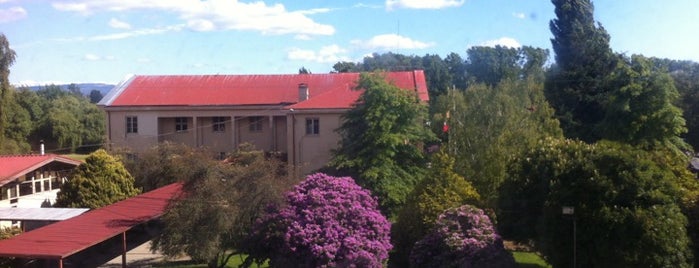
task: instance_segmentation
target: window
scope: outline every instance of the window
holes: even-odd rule
[[[306,134],[309,135],[318,135],[319,133],[319,119],[317,118],[307,118],[306,121]]]
[[[127,116],[126,119],[126,133],[138,133],[138,118],[135,116]]]
[[[262,130],[263,117],[259,116],[253,116],[248,118],[249,120],[249,131],[252,132],[261,132]]]
[[[187,121],[188,121],[186,117],[176,117],[175,120],[175,131],[179,132],[182,131],[186,131],[188,128]]]
[[[225,132],[225,124],[226,118],[224,117],[213,117],[212,119],[212,123],[213,131],[216,132]]]

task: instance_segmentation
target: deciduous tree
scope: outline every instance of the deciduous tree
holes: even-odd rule
[[[293,184],[281,162],[274,158],[266,158],[262,151],[256,151],[251,148],[245,148],[235,152],[224,161],[217,161],[211,157],[207,158],[201,151],[188,151],[181,155],[170,154],[167,158],[190,158],[190,160],[171,162],[183,164],[180,170],[193,169],[194,171],[185,173],[187,177],[180,177],[184,182],[184,193],[182,197],[171,202],[162,218],[164,225],[163,232],[153,240],[153,248],[160,250],[168,256],[178,256],[184,253],[196,260],[207,262],[209,267],[224,267],[231,257],[242,252],[245,241],[257,219],[268,205],[276,204],[283,198],[282,194]]]
[[[7,97],[11,88],[9,81],[10,67],[15,61],[16,53],[10,47],[9,42],[4,34],[0,34],[0,144],[3,144],[4,140],[4,130],[8,117],[6,114]]]
[[[358,184],[370,190],[378,198],[383,211],[388,215],[395,213],[404,202],[408,194],[422,177],[426,166],[422,146],[434,137],[425,124],[427,106],[421,102],[413,91],[404,90],[386,81],[380,73],[363,73],[360,77],[356,88],[364,90],[356,103],[342,118],[343,122],[338,130],[341,140],[338,148],[334,153],[330,165],[355,178]]]

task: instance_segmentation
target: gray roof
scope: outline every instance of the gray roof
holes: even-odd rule
[[[62,221],[79,215],[90,210],[87,208],[0,208],[0,220],[34,221]]]

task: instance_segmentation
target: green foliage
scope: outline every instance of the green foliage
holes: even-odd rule
[[[118,153],[123,156],[125,166],[134,177],[135,181],[135,185],[145,191],[149,191],[176,182],[182,182],[197,178],[202,177],[208,172],[213,156],[208,152],[203,149],[196,149],[180,143],[163,142],[135,155],[131,152],[127,151],[122,151]]]
[[[0,33],[0,144],[4,144],[4,135],[5,131],[4,129],[7,124],[7,119],[10,118],[6,115],[7,111],[6,105],[10,102],[7,99],[10,91],[12,87],[9,82],[10,67],[15,61],[16,54],[10,47],[9,42],[4,34]]]
[[[511,178],[502,188],[498,218],[502,235],[519,241],[533,240],[540,251],[554,267],[570,267],[571,263],[573,220],[577,223],[577,258],[579,267],[689,267],[692,259],[686,229],[687,219],[681,212],[679,205],[685,192],[680,187],[683,178],[678,177],[675,168],[668,168],[658,161],[659,153],[651,153],[625,145],[606,141],[591,145],[579,141],[548,139],[540,142],[538,146],[515,162],[510,170]],[[562,206],[574,206],[574,217],[562,215]]]
[[[672,78],[675,87],[679,93],[681,99],[676,103],[682,110],[688,132],[683,135],[686,142],[692,146],[695,150],[699,149],[699,63],[690,61],[676,61],[665,59],[651,59],[658,70],[668,72]]]
[[[525,151],[539,139],[549,136],[557,137],[561,135],[557,120],[553,119],[553,111],[544,98],[542,84],[529,80],[524,81],[505,81],[492,88],[481,84],[470,86],[465,92],[455,91],[438,99],[435,110],[440,112],[431,120],[441,126],[447,112],[451,115],[447,122],[450,127],[447,142],[448,151],[456,160],[456,171],[471,181],[478,192],[485,199],[484,206],[494,209],[497,198],[497,189],[506,176],[507,164],[521,152]]]
[[[648,145],[660,144],[664,146],[671,146],[677,149],[683,149],[687,147],[678,137],[686,131],[682,111],[673,104],[679,97],[671,78],[667,73],[653,70],[650,61],[642,56],[632,56],[629,62],[621,65],[611,74],[611,87],[616,89],[609,92],[605,117],[597,126],[599,134],[605,138],[635,145]]]
[[[178,176],[185,181],[184,187],[185,193],[181,198],[171,202],[162,218],[164,225],[163,232],[153,240],[153,248],[160,250],[168,256],[177,256],[184,253],[196,260],[208,262],[209,267],[223,267],[232,256],[238,254],[243,242],[243,238],[247,236],[256,220],[268,205],[280,202],[282,195],[293,183],[284,172],[286,170],[279,161],[273,158],[265,158],[264,153],[260,151],[237,151],[225,161],[217,161],[199,151],[188,150],[180,155],[176,154],[177,147],[167,147],[160,151],[169,154],[165,159],[170,159],[170,169],[176,163],[184,165],[178,170],[194,169],[194,171]],[[155,174],[167,174],[173,170],[164,170]],[[150,182],[156,185],[163,182]]]
[[[134,196],[140,193],[138,189],[134,187],[134,180],[118,159],[110,155],[105,151],[101,149],[92,153],[85,159],[85,163],[78,166],[67,182],[61,186],[60,192],[57,194],[56,207],[89,208],[99,208]]]
[[[548,58],[548,50],[526,46],[519,48],[510,48],[497,45],[493,47],[475,46],[468,49],[468,60],[465,65],[466,73],[469,80],[474,81],[471,83],[483,83],[492,87],[505,80],[532,79],[538,81],[543,81],[544,65]]]
[[[395,249],[390,259],[390,266],[395,267],[406,267],[408,263],[408,257],[413,246],[417,241],[425,236],[429,230],[433,228],[435,222],[441,213],[450,208],[454,208],[466,204],[476,205],[480,204],[480,196],[468,181],[454,171],[454,159],[443,150],[433,155],[430,168],[425,178],[416,186],[414,191],[409,195],[405,206],[401,209],[396,222],[392,228],[392,238]]]
[[[561,121],[561,125],[567,137],[577,138],[590,142],[600,139],[593,131],[594,126],[604,118],[606,94],[610,89],[605,85],[607,76],[616,66],[618,60],[609,46],[609,35],[602,26],[596,24],[593,15],[594,8],[590,0],[551,0],[555,7],[556,18],[550,22],[550,28],[554,37],[551,41],[556,57],[556,65],[552,68],[547,80],[546,91],[547,97]]]
[[[425,164],[422,145],[434,137],[424,124],[426,117],[426,105],[422,104],[414,92],[401,89],[387,82],[380,73],[365,73],[360,76],[357,88],[365,90],[351,109],[344,115],[342,124],[338,131],[341,137],[340,146],[335,152],[329,165],[356,179],[357,183],[363,187],[371,190],[373,195],[378,197],[383,213],[389,215],[396,212],[404,202],[406,197],[424,174]]]

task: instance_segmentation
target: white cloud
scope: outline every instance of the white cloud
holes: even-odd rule
[[[101,59],[102,58],[94,54],[85,54],[83,59],[90,61],[97,61]]]
[[[268,5],[262,1],[243,3],[236,0],[210,0],[206,1],[194,0],[151,0],[147,1],[127,0],[71,0],[52,3],[53,8],[61,11],[76,12],[87,15],[103,11],[154,10],[165,11],[175,13],[191,29],[195,31],[230,30],[247,30],[260,32],[264,34],[295,34],[318,35],[331,35],[335,33],[335,28],[330,25],[317,23],[306,15],[328,12],[331,9],[315,9],[296,11],[289,11],[281,4]]]
[[[513,16],[514,17],[520,19],[524,19],[526,18],[526,14],[520,12],[518,13],[516,12],[512,14]]]
[[[83,59],[89,61],[104,61],[102,60],[108,61],[115,60],[115,57],[113,56],[99,56],[95,54],[94,54],[89,53],[84,55]]]
[[[24,8],[20,7],[12,7],[8,9],[0,9],[0,23],[5,23],[22,19],[26,17],[27,17],[27,12]]]
[[[323,46],[319,51],[307,50],[296,48],[290,50],[287,55],[288,58],[294,60],[299,60],[315,62],[320,63],[334,63],[340,61],[346,61],[350,59],[344,55],[348,50],[342,48],[337,45]]]
[[[508,37],[501,37],[501,38],[493,40],[486,41],[479,44],[481,46],[494,47],[498,45],[506,47],[514,48],[518,48],[522,46],[516,39]]]
[[[131,25],[129,23],[119,20],[115,18],[111,18],[109,22],[109,26],[116,29],[130,29],[131,27]]]
[[[180,31],[185,25],[176,25],[160,28],[141,29],[125,32],[110,34],[98,35],[85,37],[85,36],[65,38],[61,38],[53,39],[54,41],[65,42],[74,42],[93,41],[97,41],[116,40],[148,35],[161,34],[174,31]]]
[[[396,8],[419,9],[439,9],[453,7],[458,7],[464,4],[465,0],[386,0],[385,3],[386,9],[391,10]]]
[[[379,35],[373,37],[369,40],[352,40],[350,43],[361,48],[368,49],[378,49],[382,50],[393,49],[422,49],[430,47],[434,45],[434,43],[427,43],[411,39],[410,38],[394,34],[385,34]]]
[[[149,58],[140,58],[136,59],[136,62],[141,63],[147,63],[151,62],[151,59]]]

